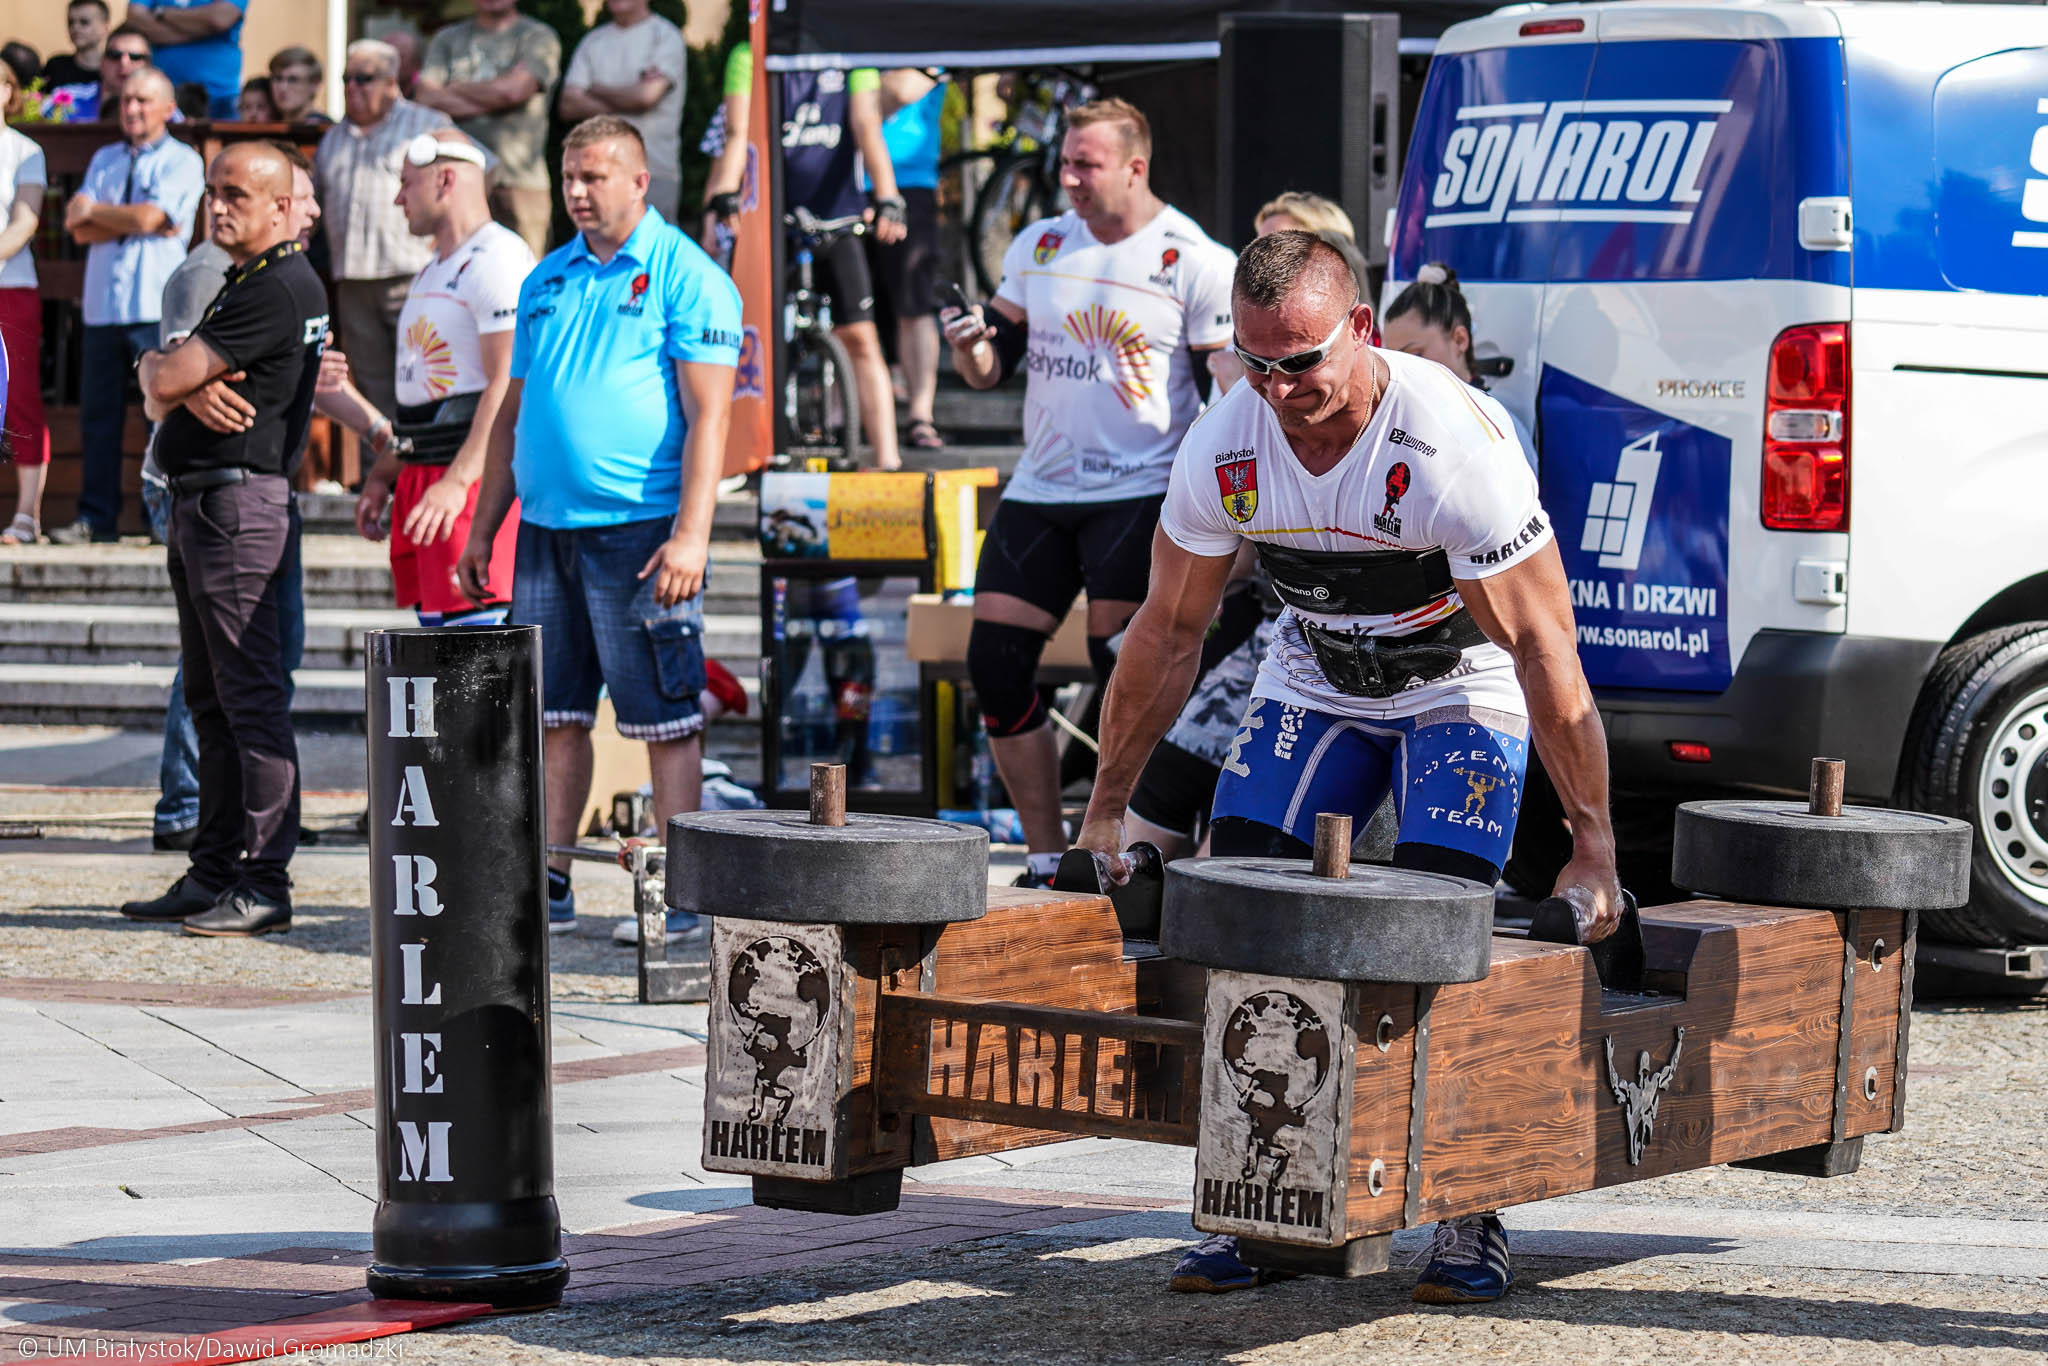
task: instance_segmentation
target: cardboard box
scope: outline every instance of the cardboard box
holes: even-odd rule
[[[906,655],[915,662],[964,667],[973,616],[972,598],[943,599],[939,594],[913,594],[909,602]],[[1090,668],[1087,646],[1087,606],[1085,597],[1080,597],[1048,644],[1041,661],[1043,667],[1086,670]]]

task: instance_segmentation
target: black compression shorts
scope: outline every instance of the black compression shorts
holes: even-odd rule
[[[1178,833],[1192,842],[1200,839],[1201,829],[1209,820],[1216,786],[1222,767],[1169,742],[1160,741],[1149,758],[1128,803],[1130,813],[1154,825]]]
[[[1062,620],[1083,588],[1091,601],[1142,602],[1148,588],[1151,546],[1164,494],[1118,501],[1065,504],[1027,503],[1003,498],[987,531],[977,570],[975,592],[1010,594]]]
[[[832,323],[835,327],[873,321],[875,308],[873,283],[865,248],[860,238],[842,234],[814,257],[814,279],[818,288],[830,301]]]

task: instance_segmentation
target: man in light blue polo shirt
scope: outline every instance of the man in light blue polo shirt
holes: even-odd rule
[[[650,178],[640,133],[621,117],[600,115],[575,126],[563,144],[563,196],[579,234],[534,267],[520,290],[509,387],[495,421],[468,541],[456,569],[465,595],[486,602],[491,544],[516,494],[521,506],[510,620],[542,626],[543,726],[549,843],[573,844],[592,776],[591,739],[601,685],[610,694],[621,735],[648,742],[657,820],[697,809],[701,789],[702,591],[740,343],[741,300],[730,278],[688,237],[645,203]],[[550,931],[567,933],[576,923],[567,859],[550,861]],[[695,916],[671,915],[670,938],[704,934]]]
[[[130,379],[137,357],[156,346],[165,284],[186,255],[195,213],[205,189],[204,165],[198,151],[168,135],[167,126],[175,107],[172,84],[160,70],[145,66],[128,75],[121,87],[120,120],[124,138],[97,151],[65,212],[65,229],[88,250],[83,284],[80,389],[80,420],[83,463],[78,522],[50,533],[53,542],[116,541],[122,506],[122,438]]]
[[[247,0],[130,0],[124,23],[152,43],[156,64],[175,84],[198,83],[208,91],[208,117],[218,120],[236,119],[243,63],[240,39]]]

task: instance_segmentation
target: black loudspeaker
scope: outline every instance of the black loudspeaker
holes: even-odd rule
[[[1385,265],[1385,227],[1400,184],[1398,15],[1362,13],[1222,15],[1218,149],[1220,201],[1225,224],[1218,240],[1238,248],[1253,238],[1256,210],[1284,190],[1310,191],[1334,200],[1344,208],[1357,228],[1357,244],[1371,266]]]

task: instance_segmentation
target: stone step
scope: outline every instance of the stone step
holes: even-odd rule
[[[12,604],[0,619],[0,661],[23,664],[120,664],[175,665],[180,652],[175,609],[172,605],[88,604],[31,602]],[[414,614],[405,611],[317,608],[308,610],[303,668],[318,670],[360,670],[366,653],[365,635],[372,630],[416,625]],[[717,613],[705,615],[705,652],[742,676],[757,672],[760,652],[760,626],[758,613]]]
[[[172,599],[163,548],[130,541],[114,545],[70,546],[0,546],[0,601],[11,603],[123,604],[170,607]],[[304,538],[305,598],[308,609],[388,610],[393,606],[387,547],[350,535],[309,535]],[[757,614],[759,597],[757,541],[715,541],[712,547],[712,571],[704,607],[711,614]]]
[[[315,493],[298,494],[298,504],[307,534],[356,536],[355,515],[358,495],[351,493]],[[713,528],[714,541],[751,540],[757,535],[757,500],[751,493],[741,492],[721,495],[715,514]]]
[[[1024,392],[1021,384],[985,391],[945,385],[936,394],[933,412],[935,425],[943,434],[951,436],[957,433],[1007,433],[1012,440],[1023,428]]]
[[[174,669],[159,664],[81,665],[0,662],[0,724],[159,726]],[[294,676],[293,717],[319,724],[361,725],[364,708],[363,676],[360,670],[302,668]],[[714,747],[724,752],[745,751],[758,735],[758,679],[752,669],[739,675],[751,703],[748,717],[721,717],[714,729],[730,737]]]

